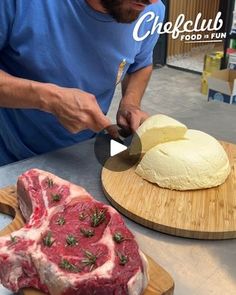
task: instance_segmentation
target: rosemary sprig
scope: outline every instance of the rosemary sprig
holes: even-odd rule
[[[125,265],[128,261],[128,256],[124,255],[124,254],[117,251],[118,252],[116,252],[119,259],[119,264],[121,265]]]
[[[82,211],[79,215],[79,219],[80,221],[84,221],[86,217],[85,213],[83,212]]]
[[[18,242],[18,237],[10,235],[10,241],[13,245],[14,244]]]
[[[62,196],[59,194],[52,194],[52,199],[55,203],[56,202],[60,201]]]
[[[52,234],[50,230],[43,239],[43,242],[45,246],[49,247],[53,246],[52,245],[55,241],[56,240],[52,239]]]
[[[67,245],[72,246],[74,246],[78,244],[76,238],[71,234],[70,234],[66,237],[66,241]]]
[[[65,224],[65,218],[63,217],[59,217],[56,222],[57,225],[61,225],[60,226]]]
[[[125,239],[121,233],[119,232],[115,232],[113,236],[113,240],[117,243],[119,244],[125,240]]]
[[[85,237],[89,238],[93,236],[94,236],[95,233],[93,229],[85,229],[81,228],[80,231]]]
[[[92,212],[91,219],[91,223],[92,227],[96,227],[105,221],[106,217],[106,215],[105,215],[107,210],[106,209],[100,210],[97,209],[99,208],[95,208]]]
[[[85,250],[84,253],[85,253],[85,257],[82,261],[82,265],[83,263],[85,267],[87,266],[91,267],[89,269],[89,271],[93,271],[92,270],[96,265],[96,263],[98,256],[87,250]]]
[[[48,186],[48,188],[52,188],[54,184],[53,179],[52,179],[48,177],[46,181],[46,182]]]
[[[66,259],[62,259],[60,263],[59,262],[59,267],[62,269],[68,270],[68,271],[76,273],[79,272],[81,272],[81,269],[75,265],[71,263]]]

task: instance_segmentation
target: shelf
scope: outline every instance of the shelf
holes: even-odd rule
[[[236,33],[231,33],[229,36],[230,39],[236,39]]]

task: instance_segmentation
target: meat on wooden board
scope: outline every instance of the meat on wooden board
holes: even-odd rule
[[[20,176],[17,185],[17,191],[19,206],[26,222],[24,227],[8,236],[0,237],[0,282],[7,288],[15,292],[24,287],[32,287],[53,295],[112,295],[138,295],[142,294],[147,285],[147,264],[145,256],[141,253],[132,233],[127,228],[118,212],[109,206],[97,201],[84,189],[45,171],[35,169],[31,169]]]

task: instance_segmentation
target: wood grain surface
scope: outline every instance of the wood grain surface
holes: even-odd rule
[[[148,260],[149,264],[149,278],[150,276],[149,284],[143,295],[172,295],[174,290],[174,282],[170,275],[160,266],[150,258],[151,257],[146,256]],[[15,187],[11,186],[0,190],[0,212],[13,216],[14,218],[11,224],[10,224],[1,231],[0,232],[0,236],[8,234],[19,229],[24,225],[24,221],[22,216],[18,207],[15,189]],[[26,288],[21,291],[21,295],[45,295],[45,294],[37,290],[30,288]]]
[[[236,238],[236,145],[225,142],[221,142],[229,157],[232,169],[230,175],[225,183],[218,187],[209,189],[189,191],[176,191],[162,188],[143,179],[135,173],[135,166],[123,172],[114,172],[104,167],[101,176],[104,191],[107,197],[114,207],[132,220],[152,229],[169,234],[184,237],[200,239],[225,239]],[[128,156],[128,152],[126,151],[109,159],[107,167],[124,166],[122,162]]]
[[[186,20],[190,20],[194,21],[198,13],[201,12],[202,14],[202,19],[215,19],[216,15],[219,10],[219,6],[220,2],[219,0],[181,0],[175,1],[177,0],[169,0],[169,10],[168,21],[175,23],[177,18],[180,14],[184,14]],[[197,42],[191,44],[187,43],[180,38],[174,39],[170,33],[168,36],[168,58],[172,57],[184,56],[184,54],[190,54],[193,49],[199,48],[196,52],[200,52],[201,49],[199,47],[203,47],[204,43],[195,43]],[[209,31],[203,32],[198,32],[198,34],[204,35],[212,33]],[[214,46],[218,42],[215,43]],[[220,49],[221,50],[224,48]]]

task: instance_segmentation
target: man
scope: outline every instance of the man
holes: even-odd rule
[[[161,0],[52,0],[45,1],[33,0],[0,0],[0,7],[1,16],[0,21],[0,165],[5,164],[76,143],[92,137],[94,133],[112,124],[105,115],[108,110],[117,84],[122,81],[123,94],[117,114],[117,122],[125,131],[134,131],[148,115],[140,109],[140,103],[152,71],[152,52],[158,37],[156,32],[142,41],[136,41],[133,37],[133,31],[140,16],[149,11],[153,11],[162,20],[164,16],[164,7]],[[152,23],[145,20],[140,27],[140,33],[144,33],[151,29]]]

